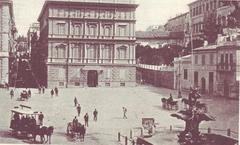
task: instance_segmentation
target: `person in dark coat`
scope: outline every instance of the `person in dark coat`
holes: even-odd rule
[[[29,88],[28,93],[28,97],[31,98],[31,90]]]
[[[98,111],[95,109],[93,113],[94,119],[94,121],[98,121],[97,120]]]
[[[87,127],[88,127],[88,123],[89,117],[87,112],[84,117],[85,125]]]
[[[11,100],[14,96],[14,92],[12,88],[10,92]]]
[[[40,125],[43,125],[43,120],[44,116],[42,112],[40,112],[39,117],[39,121]]]
[[[74,99],[74,106],[76,107],[78,103],[76,96]]]
[[[54,93],[54,92],[53,88],[50,93],[51,93],[51,97],[53,97]]]
[[[45,92],[45,87],[43,85],[42,90],[43,95]]]
[[[59,92],[57,87],[55,87],[54,92],[55,90],[55,95],[58,96],[58,92]]]
[[[77,113],[79,117],[81,112],[81,108],[80,104],[78,104],[76,110],[77,108]]]

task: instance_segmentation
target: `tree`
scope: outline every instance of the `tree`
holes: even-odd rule
[[[212,12],[208,13],[210,14],[206,14],[204,21],[203,31],[204,35],[204,39],[208,41],[209,44],[214,43],[216,42],[218,35],[218,34],[220,30],[220,25],[217,24],[216,19],[216,11]]]

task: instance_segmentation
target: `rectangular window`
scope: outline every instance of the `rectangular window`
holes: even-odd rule
[[[195,63],[197,66],[198,62],[198,55],[195,55]]]
[[[111,79],[111,69],[107,69],[105,72],[105,79]]]
[[[125,80],[126,76],[126,70],[124,69],[120,69],[120,71],[119,76],[121,80]]]
[[[224,54],[221,54],[221,61],[220,59],[222,65],[224,62]]]
[[[230,64],[233,64],[233,54],[230,54]]]
[[[225,64],[228,64],[229,63],[228,54],[225,54]]]
[[[107,87],[110,87],[110,83],[105,83],[106,88]]]
[[[80,82],[75,82],[75,86],[80,86]]]
[[[119,36],[126,36],[126,25],[119,25],[118,28],[118,32]]]
[[[205,65],[205,55],[202,55],[202,65]]]
[[[58,23],[57,26],[59,36],[60,35],[64,35],[65,33],[65,23]]]
[[[59,86],[64,86],[64,82],[59,82]]]
[[[88,34],[91,36],[96,36],[97,34],[97,26],[95,25],[89,25],[88,28]]]
[[[78,36],[82,34],[81,30],[82,30],[81,24],[75,24],[73,28],[73,35],[74,35]]]
[[[72,47],[72,54],[73,58],[77,59],[81,59],[82,55],[82,53],[83,49],[82,51],[83,48],[81,44],[73,44]]]
[[[213,65],[214,63],[214,54],[210,54],[210,64]]]
[[[184,69],[184,79],[187,80],[188,78],[188,73],[187,69]]]
[[[112,57],[112,51],[110,50],[112,50],[110,45],[104,45],[104,48],[102,50],[102,56],[104,60],[110,61]]]
[[[120,86],[125,87],[125,83],[120,83]]]
[[[127,50],[124,46],[123,48],[118,48],[118,58],[121,59],[126,59]]]

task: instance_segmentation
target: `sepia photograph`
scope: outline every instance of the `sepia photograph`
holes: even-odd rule
[[[239,133],[240,62],[240,0],[0,0],[0,144],[7,144],[11,145],[20,144],[90,145],[238,145]]]

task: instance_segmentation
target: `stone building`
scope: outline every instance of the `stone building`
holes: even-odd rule
[[[220,1],[222,0],[197,0],[189,4],[190,12],[191,26],[193,38],[194,40],[198,39],[202,40],[204,37],[203,30],[202,32],[204,25],[204,20],[210,15],[215,12],[216,12],[217,9],[223,6],[223,3]],[[217,19],[217,18],[218,17],[214,18]]]
[[[135,11],[138,5],[132,0],[93,0],[89,1],[77,0],[46,0],[38,20],[40,23],[40,39],[42,48],[46,55],[47,74],[46,83],[47,87],[52,87],[56,86],[61,87],[81,87],[88,86],[92,87],[101,86],[136,86],[136,78],[135,37]]]
[[[13,2],[10,0],[0,0],[0,84],[9,83],[9,64],[11,54],[15,51],[14,48],[15,42],[14,44],[14,39],[16,31],[14,19],[13,8]]]
[[[189,44],[190,38],[189,23],[190,19],[189,12],[186,13],[182,14],[181,14],[168,20],[168,21],[165,25],[165,30],[168,31],[176,33],[180,33],[182,37],[181,39],[183,40],[184,44],[183,46],[187,46],[188,42]]]
[[[35,47],[31,45],[35,45],[33,44],[32,43],[32,39],[34,36],[34,35],[38,37],[40,36],[40,24],[38,23],[34,23],[32,24],[31,24],[27,33],[27,42],[30,55],[31,53],[32,47]]]
[[[219,42],[218,45],[210,45],[197,48],[193,50],[193,57],[190,56],[185,58],[180,59],[176,59],[174,64],[176,73],[175,78],[176,89],[181,88],[179,89],[185,90],[189,90],[190,87],[194,87],[198,88],[202,94],[207,94],[215,96],[222,96],[230,98],[239,98],[239,88],[238,90],[239,84],[238,80],[239,66],[239,59],[240,47],[239,38],[231,41]],[[179,81],[179,76],[180,78],[180,84]]]

